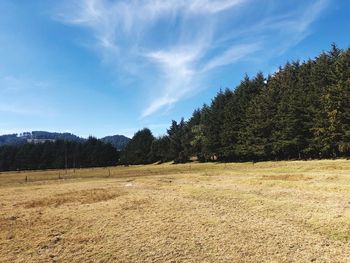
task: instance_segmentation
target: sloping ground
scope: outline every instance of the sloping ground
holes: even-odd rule
[[[188,262],[350,262],[350,161],[338,160],[337,161],[277,162],[233,164],[151,165],[147,166],[111,168],[110,176],[106,177],[105,169],[95,170],[81,170],[79,175],[72,175],[65,180],[57,180],[49,176],[58,172],[50,171],[45,181],[45,172],[25,174],[33,178],[32,182],[22,183],[23,174],[7,173],[0,176],[0,262]]]

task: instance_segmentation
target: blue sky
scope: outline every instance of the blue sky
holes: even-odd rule
[[[260,70],[267,74],[271,73],[288,60],[302,60],[314,57],[324,50],[328,50],[332,42],[336,42],[341,49],[350,46],[350,0],[344,0],[169,0],[64,0],[60,1],[46,0],[0,0],[0,134],[17,133],[25,131],[42,130],[62,132],[67,131],[82,136],[93,135],[99,137],[115,134],[131,136],[140,128],[148,127],[157,135],[163,134],[173,119],[188,118],[194,109],[210,101],[220,88],[234,88],[246,73],[252,77]]]

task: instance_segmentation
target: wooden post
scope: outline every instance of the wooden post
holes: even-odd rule
[[[73,156],[73,164],[74,170],[73,171],[75,175],[76,162],[75,153]]]
[[[65,173],[67,174],[68,163],[67,148],[67,143],[65,140]]]
[[[28,178],[29,177],[25,176],[25,182],[28,182]]]

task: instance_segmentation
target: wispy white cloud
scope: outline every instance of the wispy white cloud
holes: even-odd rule
[[[261,56],[263,59],[270,55],[284,52],[289,48],[298,43],[310,33],[310,28],[314,21],[319,17],[329,4],[329,0],[316,0],[309,3],[302,2],[294,4],[292,8],[285,3],[277,0],[195,0],[191,1],[183,0],[78,0],[65,2],[56,18],[65,23],[88,28],[92,32],[96,47],[105,60],[114,65],[119,75],[128,74],[140,80],[152,76],[152,86],[143,85],[150,95],[149,103],[140,114],[142,118],[146,117],[172,105],[189,95],[194,93],[202,83],[202,76],[219,67],[235,63],[245,58]],[[271,11],[260,12],[265,9]],[[267,52],[258,52],[263,50]]]
[[[0,112],[9,113],[11,113],[23,115],[31,115],[31,112],[26,110],[26,109],[21,108],[18,104],[17,106],[8,104],[1,104],[0,107]]]
[[[0,113],[13,114],[27,116],[53,116],[54,114],[53,110],[48,106],[46,102],[46,98],[43,100],[43,95],[49,88],[49,83],[42,81],[11,75],[6,75],[4,76],[0,76]]]
[[[10,103],[2,102],[0,105],[0,113],[12,114],[26,116],[52,116],[53,114],[50,110],[46,108],[40,107],[40,105],[35,105],[26,103],[26,104],[15,102]]]
[[[310,26],[320,15],[328,6],[330,2],[330,0],[317,0],[319,1],[315,1],[304,11],[306,12],[301,12],[299,17],[294,21],[293,20],[290,24],[293,29],[298,32],[303,32],[308,31]]]
[[[261,49],[261,47],[260,43],[250,43],[246,44],[241,44],[233,46],[226,50],[221,54],[208,61],[206,65],[204,66],[203,71],[208,71],[217,67],[235,63],[237,61],[240,59],[245,57]]]
[[[17,92],[22,92],[28,89],[29,88],[34,92],[42,91],[48,88],[50,86],[47,82],[36,80],[20,77],[19,77],[12,75],[7,75],[3,76],[0,76],[0,86],[1,84],[0,94],[6,95],[4,94],[10,92],[12,93]]]
[[[162,74],[161,82],[166,84],[159,91],[158,97],[142,112],[142,117],[148,116],[165,106],[170,106],[175,103],[187,93],[193,86],[191,88],[191,83],[196,74],[195,63],[201,56],[201,50],[187,50],[183,48],[179,50],[159,51],[149,53],[148,57],[158,65]]]
[[[247,1],[243,0],[194,0],[189,5],[188,1],[182,1],[183,6],[191,11],[195,13],[197,12],[210,13],[215,13],[223,11],[231,8],[235,6],[237,6]]]

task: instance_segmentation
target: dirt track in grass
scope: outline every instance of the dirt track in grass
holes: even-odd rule
[[[350,161],[343,160],[327,161],[277,162],[230,164],[152,165],[79,170],[75,172],[51,171],[0,174],[0,262],[258,262],[350,262]],[[24,177],[30,178],[26,183]]]

